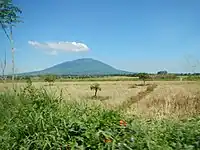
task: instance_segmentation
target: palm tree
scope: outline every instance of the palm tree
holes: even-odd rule
[[[100,91],[101,91],[100,84],[96,83],[94,85],[93,83],[90,87],[90,89],[95,91],[94,96],[95,97],[97,97],[97,92]]]

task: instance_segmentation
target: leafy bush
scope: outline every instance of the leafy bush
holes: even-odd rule
[[[56,77],[55,75],[47,75],[46,77],[45,75],[44,81],[49,83],[49,87],[51,85],[53,85],[54,81],[55,83]]]
[[[141,118],[130,118],[124,117],[123,113],[117,110],[108,110],[96,105],[89,105],[88,103],[72,102],[67,102],[65,103],[60,101],[61,97],[53,97],[47,94],[47,92],[43,89],[37,89],[30,85],[27,87],[22,89],[18,92],[1,93],[0,96],[0,149],[42,149],[46,150],[53,149],[84,149],[88,150],[105,149],[155,149],[153,150],[162,149],[200,149],[200,118],[198,117],[187,120],[178,121],[166,120],[144,120]]]
[[[140,80],[143,80],[145,86],[145,82],[149,79],[150,79],[150,78],[149,74],[145,73],[139,73],[138,76]]]

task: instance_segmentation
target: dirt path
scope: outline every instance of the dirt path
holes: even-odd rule
[[[145,97],[149,94],[154,91],[154,89],[158,86],[155,84],[151,84],[153,85],[148,85],[145,91],[140,92],[135,96],[129,97],[128,100],[125,101],[118,106],[119,109],[121,109],[125,110],[129,108],[135,103],[139,101]]]

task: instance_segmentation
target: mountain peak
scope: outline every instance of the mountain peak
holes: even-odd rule
[[[96,60],[92,58],[80,58],[82,59],[78,59],[71,61],[67,61],[49,68],[45,69],[36,73],[41,74],[47,74],[64,75],[103,75],[120,74],[124,74],[129,72],[119,70],[113,67],[98,60]],[[34,74],[36,74],[35,71]]]
[[[70,62],[76,62],[80,61],[81,62],[86,62],[97,61],[99,61],[92,58],[81,58],[79,59],[73,60]],[[67,62],[68,62],[68,61],[67,60]]]
[[[97,61],[95,59],[91,58],[80,58],[72,61],[81,61],[84,60],[82,61],[87,60],[93,60]]]

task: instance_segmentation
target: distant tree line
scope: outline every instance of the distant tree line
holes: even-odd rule
[[[54,81],[58,79],[59,80],[70,80],[79,79],[77,80],[85,79],[102,78],[118,76],[121,77],[136,77],[141,80],[145,79],[144,83],[147,80],[157,80],[161,79],[172,80],[179,79],[179,77],[184,76],[188,77],[188,79],[199,79],[200,73],[168,73],[168,72],[164,70],[165,71],[159,71],[156,73],[141,73],[123,74],[119,74],[95,75],[55,75],[51,74],[41,75],[16,75],[15,78],[17,80],[29,80],[29,79],[37,81],[44,81],[49,82],[52,78]],[[5,76],[6,76],[6,80],[11,80],[13,75],[0,75],[0,78],[5,78]]]

